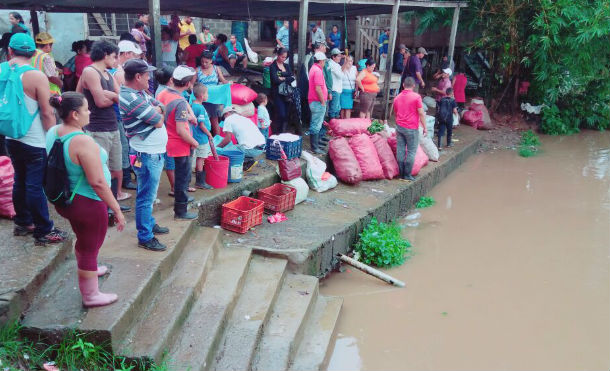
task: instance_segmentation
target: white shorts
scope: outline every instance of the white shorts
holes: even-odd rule
[[[194,156],[197,158],[206,158],[210,156],[211,154],[211,148],[208,142],[200,145],[196,148],[194,152]]]

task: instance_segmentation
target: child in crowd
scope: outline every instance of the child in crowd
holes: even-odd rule
[[[256,103],[258,104],[258,121],[257,125],[259,129],[267,141],[269,135],[269,129],[271,122],[269,113],[266,107],[268,103],[268,99],[265,93],[259,93],[256,99]]]
[[[437,119],[439,120],[438,143],[438,148],[441,149],[441,141],[446,129],[447,135],[447,147],[452,147],[452,139],[453,119],[453,115],[458,113],[457,110],[457,104],[454,98],[453,91],[452,87],[445,90],[445,96],[441,99],[437,105],[437,112],[438,110]]]
[[[210,141],[213,140],[210,131],[211,129],[211,123],[208,115],[202,103],[208,100],[208,90],[206,86],[200,83],[196,83],[193,88],[193,94],[195,98],[191,105],[194,115],[197,119],[196,124],[191,124],[194,139],[199,143],[199,145],[194,152],[196,159],[196,178],[195,187],[202,189],[211,189],[212,187],[205,182],[205,176],[204,165],[205,159],[211,154]]]

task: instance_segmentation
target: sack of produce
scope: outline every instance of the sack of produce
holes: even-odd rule
[[[350,137],[349,144],[357,159],[362,171],[362,180],[375,180],[384,178],[384,174],[375,146],[370,137],[366,134],[360,134]]]
[[[381,134],[376,134],[371,137],[372,142],[375,146],[384,174],[385,178],[392,179],[399,175],[400,170],[395,156],[391,149],[387,139],[385,139]]]
[[[329,145],[329,153],[331,160],[332,160],[336,175],[342,182],[349,184],[358,184],[363,178],[362,172],[359,163],[346,138],[340,137],[330,140]]]
[[[331,131],[333,136],[352,136],[363,133],[367,133],[367,129],[371,126],[371,120],[363,118],[352,118],[348,119],[331,119],[328,125]]]

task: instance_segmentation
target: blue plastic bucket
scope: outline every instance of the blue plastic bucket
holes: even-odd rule
[[[222,151],[222,155],[229,158],[228,181],[230,183],[234,183],[241,182],[243,174],[243,168],[244,156],[243,152],[239,151],[234,151],[228,150],[230,151]]]

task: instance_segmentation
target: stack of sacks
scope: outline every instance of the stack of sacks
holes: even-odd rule
[[[368,128],[371,124],[371,120],[358,118],[352,119],[332,119],[328,125],[331,133],[335,136],[329,143],[329,154],[333,163],[337,177],[342,181],[348,184],[356,184],[363,180],[391,179],[398,175],[398,165],[385,138],[381,135],[377,134],[371,137]]]
[[[231,89],[231,102],[237,113],[241,115],[250,119],[256,125],[258,121],[257,116],[257,112],[254,106],[253,101],[257,98],[257,93],[250,88],[241,84],[231,84],[230,91]]]

